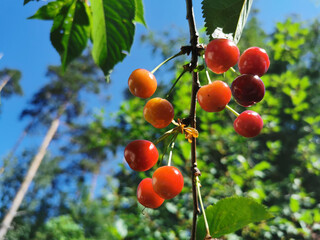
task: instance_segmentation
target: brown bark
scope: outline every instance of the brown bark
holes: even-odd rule
[[[196,100],[197,102],[196,96],[197,92],[200,88],[199,77],[198,73],[193,71],[198,65],[198,46],[199,44],[198,39],[199,37],[196,28],[195,20],[194,16],[192,0],[186,0],[187,14],[187,18],[189,26],[190,39],[190,43],[192,48],[191,54],[190,71],[192,71],[192,91],[190,110],[189,117],[191,127],[196,128]],[[197,216],[200,211],[198,203],[198,196],[196,188],[196,176],[200,175],[200,172],[197,167],[196,148],[196,139],[193,137],[191,145],[191,163],[192,183],[193,205],[193,220],[191,234],[191,240],[195,240],[196,236]]]

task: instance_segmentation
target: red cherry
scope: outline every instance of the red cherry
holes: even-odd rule
[[[231,91],[229,87],[225,82],[217,80],[207,85],[201,87],[197,93],[197,97],[199,104],[203,110],[207,111],[208,112],[218,112],[224,109],[225,107],[229,102],[231,98]]]
[[[142,98],[148,98],[152,96],[156,90],[157,86],[157,82],[155,77],[152,73],[147,70],[143,69],[135,69],[131,74],[128,80],[128,84],[130,92],[135,96]]]
[[[161,206],[164,201],[164,199],[159,196],[154,190],[152,184],[152,179],[150,178],[146,178],[142,180],[138,186],[137,193],[137,198],[139,202],[139,203],[148,208],[157,208]]]
[[[262,76],[266,73],[270,65],[270,61],[267,53],[264,49],[257,47],[251,47],[244,51],[240,57],[238,65],[240,74],[248,74],[257,75],[261,77]]]
[[[240,54],[239,50],[235,43],[233,41],[226,39],[213,39],[207,46],[205,50],[205,60],[206,64],[210,70],[211,69],[214,73],[220,74],[225,72],[231,67],[235,65],[238,61]]]
[[[124,156],[130,168],[136,171],[144,171],[148,170],[153,167],[156,163],[158,159],[159,156],[158,151],[156,147],[152,142],[145,140],[134,140],[127,145],[124,151]]]
[[[235,100],[242,106],[247,107],[251,106],[256,103],[261,101],[263,99],[265,92],[265,87],[263,82],[257,75],[245,74],[236,78],[232,83],[231,88],[232,94]]]
[[[180,193],[184,185],[184,180],[182,175],[180,171],[176,168],[172,166],[164,166],[159,168],[154,172],[154,173],[152,177],[152,182],[154,191],[161,197],[165,199],[169,199],[173,198]]]
[[[257,136],[261,131],[263,127],[263,121],[261,117],[258,113],[255,112],[250,110],[245,110],[247,111],[242,112],[235,120],[233,125],[236,132],[242,136],[249,138]]]
[[[172,121],[174,117],[174,109],[171,103],[165,99],[164,99],[157,97],[158,98],[153,98],[148,101],[145,106],[143,112],[145,120],[155,127],[156,128],[164,128],[168,126]]]

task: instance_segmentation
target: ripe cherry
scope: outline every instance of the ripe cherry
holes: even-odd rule
[[[224,109],[225,107],[229,102],[231,98],[231,91],[229,87],[225,82],[217,80],[207,85],[203,86],[198,90],[197,94],[197,98],[200,105],[202,109],[208,112],[218,112]]]
[[[136,171],[144,171],[148,170],[153,167],[156,163],[158,159],[159,156],[158,151],[156,147],[152,142],[145,140],[134,140],[127,145],[124,151],[124,156],[130,168]]]
[[[240,54],[239,50],[235,43],[233,41],[226,39],[213,39],[207,46],[205,52],[205,60],[206,64],[210,70],[211,69],[214,73],[220,74],[225,72],[231,67],[235,65],[238,61]]]
[[[184,185],[184,181],[183,177],[181,173],[176,167],[170,166],[164,166],[159,168],[154,172],[154,173],[152,177],[152,182],[154,191],[161,197],[165,199],[169,199],[173,198],[180,193]]]
[[[150,99],[146,104],[143,111],[145,120],[155,127],[158,128],[163,128],[168,126],[172,121],[174,117],[174,111],[173,107],[171,103],[165,99],[160,98],[156,98]]]
[[[248,74],[257,75],[261,77],[262,76],[266,73],[270,65],[270,63],[269,58],[267,53],[264,49],[257,47],[251,47],[244,51],[240,57],[238,65],[240,74]]]
[[[128,84],[130,92],[135,96],[142,98],[148,98],[152,96],[156,90],[157,86],[157,82],[155,77],[152,73],[147,70],[143,69],[135,69],[131,74],[128,80]]]
[[[232,82],[231,87],[232,94],[235,100],[242,106],[247,107],[251,106],[256,103],[261,101],[263,99],[265,92],[265,87],[263,82],[257,75],[245,74],[238,77]]]
[[[236,132],[241,135],[248,138],[254,137],[258,135],[261,131],[263,127],[263,121],[261,117],[258,113],[255,112],[250,110],[245,110],[247,111],[242,112],[235,120],[233,125]]]
[[[159,196],[154,190],[152,184],[152,179],[150,178],[146,178],[142,180],[138,186],[137,191],[137,198],[139,202],[139,203],[148,208],[157,208],[161,206],[164,201],[164,199]]]

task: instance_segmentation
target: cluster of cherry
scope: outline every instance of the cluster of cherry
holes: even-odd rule
[[[232,83],[230,88],[225,82],[218,80],[212,82],[200,88],[197,93],[197,99],[201,108],[208,112],[218,112],[227,107],[230,110],[237,115],[233,125],[236,132],[245,137],[254,137],[258,135],[262,129],[263,125],[263,121],[259,114],[251,110],[247,110],[239,114],[232,109],[227,105],[230,102],[232,94],[238,104],[245,107],[249,107],[263,99],[265,92],[264,82],[259,78],[266,73],[270,64],[269,58],[265,50],[257,47],[252,47],[244,51],[241,56],[238,48],[235,43],[227,39],[214,39],[207,46],[205,50],[205,60],[207,67],[215,73],[220,74],[225,72],[238,63],[239,72],[242,73]],[[143,179],[138,186],[137,195],[138,201],[144,206],[150,208],[158,208],[163,203],[165,199],[171,199],[178,195],[182,190],[184,183],[182,174],[177,168],[169,165],[160,167],[154,172],[152,178]],[[138,171],[146,171],[153,167],[158,160],[159,154],[157,148],[152,142],[145,140],[134,140],[127,145],[124,152],[124,157],[131,169]],[[165,128],[174,120],[174,110],[172,104],[165,99],[156,97],[149,100],[144,107],[143,112],[145,120],[157,128]],[[145,99],[151,97],[157,89],[157,82],[153,72],[143,69],[135,69],[129,77],[128,83],[130,92],[135,96]]]
[[[238,48],[232,40],[224,39],[213,39],[207,46],[205,52],[205,60],[207,67],[215,73],[220,74],[225,72],[238,63],[239,72],[242,74],[233,80],[231,86],[231,90],[225,82],[217,80],[200,88],[197,94],[198,101],[202,109],[209,112],[218,112],[222,110],[226,107],[230,100],[232,95],[238,104],[245,107],[249,107],[263,99],[265,92],[264,82],[259,78],[266,73],[270,65],[269,58],[265,50],[258,47],[251,47],[244,51],[241,56]],[[233,111],[237,116],[234,122],[234,128],[237,133],[245,137],[255,137],[261,132],[263,125],[263,121],[259,114],[251,110],[247,110],[239,114]]]
[[[157,208],[162,205],[165,199],[171,199],[180,193],[184,185],[183,175],[181,173],[175,166],[161,166],[154,172],[152,178],[145,178],[140,183],[137,190],[137,196],[139,203],[148,208]],[[156,147],[152,142],[145,140],[134,140],[127,145],[124,152],[124,156],[130,168],[136,171],[146,171],[153,167],[158,160],[159,155]],[[157,97],[149,100],[144,107],[143,112],[145,120],[156,128],[165,128],[171,123],[174,118],[174,110],[172,104],[165,99]],[[152,96],[156,90],[157,86],[157,82],[155,76],[150,72],[144,69],[135,69],[129,77],[128,83],[130,92],[135,96],[142,98],[148,98]]]

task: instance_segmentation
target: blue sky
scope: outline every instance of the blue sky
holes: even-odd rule
[[[52,21],[27,20],[28,17],[34,14],[39,7],[47,3],[47,1],[31,2],[23,7],[23,0],[2,0],[0,11],[0,53],[4,54],[0,62],[0,70],[6,67],[10,68],[19,69],[22,73],[21,85],[24,91],[24,96],[2,101],[0,117],[0,157],[4,156],[13,146],[25,126],[26,122],[17,121],[20,113],[35,92],[44,84],[49,80],[45,76],[46,70],[48,65],[58,65],[60,62],[60,58],[51,44],[49,38],[50,29],[52,24]],[[92,107],[98,109],[105,107],[108,113],[114,112],[117,110],[122,99],[123,90],[127,87],[127,78],[134,69],[139,68],[153,69],[161,60],[153,57],[149,48],[139,42],[139,36],[150,31],[160,31],[169,29],[173,24],[185,30],[187,26],[185,7],[185,1],[169,0],[155,1],[157,0],[144,0],[145,8],[145,16],[148,27],[147,29],[141,25],[137,25],[135,40],[130,55],[121,63],[116,66],[112,75],[113,82],[109,88],[110,93],[112,97],[111,101],[107,103],[99,103]],[[274,28],[276,22],[282,21],[289,16],[299,17],[303,20],[311,20],[320,16],[320,0],[254,0],[254,7],[259,9],[258,17],[264,29],[270,33]],[[198,28],[203,25],[201,10],[201,0],[194,1],[194,9]],[[34,145],[35,138],[26,138],[24,146],[30,145],[31,140]],[[46,133],[43,132],[38,135],[39,142]]]

